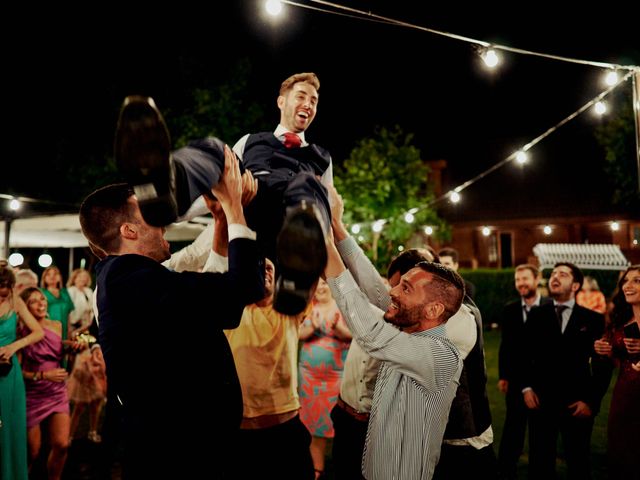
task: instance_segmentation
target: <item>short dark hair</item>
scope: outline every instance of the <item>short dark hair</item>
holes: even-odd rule
[[[539,273],[540,273],[538,268],[532,264],[521,264],[517,266],[516,265],[515,271],[530,270],[534,277],[538,277]]]
[[[391,262],[388,268],[387,278],[391,278],[394,274],[398,272],[403,275],[408,271],[416,266],[417,263],[424,261],[430,261],[439,262],[439,258],[436,252],[429,245],[422,248],[413,248],[405,250],[395,257]]]
[[[454,263],[458,263],[459,259],[459,254],[457,250],[455,248],[451,247],[445,247],[438,252],[439,257],[444,257],[446,256],[451,257]]]
[[[95,191],[85,198],[79,212],[81,228],[84,235],[90,243],[107,253],[111,253],[119,249],[121,241],[119,230],[123,222],[130,221],[133,217],[133,212],[127,200],[134,194],[126,183],[107,185]]]
[[[456,313],[461,307],[465,294],[465,286],[464,281],[458,273],[451,269],[443,265],[438,263],[422,261],[417,264],[416,267],[432,274],[432,281],[429,285],[437,290],[436,298],[442,302],[445,307],[445,311],[443,315],[445,321]]]
[[[584,276],[582,272],[579,267],[572,263],[568,262],[559,262],[554,265],[554,269],[560,266],[564,266],[568,267],[571,271],[574,283],[579,283],[579,288],[576,293],[581,290],[584,280]]]

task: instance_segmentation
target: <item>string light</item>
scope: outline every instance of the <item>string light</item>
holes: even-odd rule
[[[598,115],[602,115],[607,112],[607,107],[605,102],[599,101],[595,103],[594,108],[594,112]]]
[[[491,229],[488,227],[486,226],[482,228],[482,235],[486,237],[488,237],[491,233]]]
[[[528,155],[526,152],[522,151],[518,151],[516,156],[516,160],[520,165],[524,165],[528,160]]]
[[[360,224],[355,224],[351,227],[351,231],[353,234],[357,234],[360,233],[361,229],[361,228]]]
[[[24,262],[24,257],[21,253],[15,252],[10,255],[8,259],[9,263],[12,267],[16,267],[22,265]]]
[[[618,222],[617,221],[613,221],[610,226],[611,230],[614,231],[618,231],[620,230],[620,226]]]
[[[609,87],[577,110],[547,130],[515,152],[449,192],[432,200],[428,204],[415,208],[404,214],[404,218],[407,223],[415,222],[415,214],[422,209],[430,207],[445,199],[449,199],[451,203],[456,204],[461,200],[460,192],[474,183],[511,161],[515,160],[518,164],[523,165],[528,161],[528,150],[566,124],[593,106],[595,111],[600,115],[605,113],[607,108],[602,99],[629,78],[633,78],[634,73],[640,74],[640,67],[633,65],[623,65],[572,58],[495,44],[449,32],[441,31],[382,16],[323,0],[311,0],[312,3],[324,5],[341,11],[325,9],[288,0],[281,0],[282,3],[330,14],[349,17],[364,21],[369,21],[405,27],[414,29],[473,44],[479,47],[479,51],[483,60],[488,67],[493,68],[500,62],[498,52],[502,51],[535,56],[560,61],[581,64],[601,68],[606,68],[605,82]],[[374,221],[371,229],[376,233],[380,233],[388,219]],[[553,231],[547,224],[544,228],[545,234],[549,235]],[[620,79],[618,74],[619,70],[627,70],[626,74]],[[637,101],[633,104],[636,110],[640,110],[640,105]]]
[[[490,48],[485,50],[481,56],[484,63],[488,68],[495,68],[499,64],[500,60],[499,56],[497,54],[496,50]]]
[[[617,71],[613,70],[610,70],[605,76],[605,84],[609,86],[612,86],[617,84],[619,79]]]
[[[15,211],[19,210],[21,206],[21,202],[17,199],[14,198],[10,200],[9,205],[10,210]]]
[[[429,226],[426,226],[424,229],[424,233],[429,236],[433,234],[433,227]]]
[[[275,16],[279,15],[282,11],[283,7],[282,2],[279,0],[267,0],[265,4],[265,8],[268,14]]]

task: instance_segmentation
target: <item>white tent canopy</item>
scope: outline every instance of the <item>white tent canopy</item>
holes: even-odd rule
[[[10,248],[68,248],[87,247],[88,243],[80,230],[79,218],[77,214],[53,215],[12,220],[11,225],[9,244]],[[188,241],[194,239],[212,222],[212,218],[202,217],[196,217],[192,221],[173,224],[167,228],[166,238],[170,241]],[[0,245],[5,245],[5,223],[3,220],[0,224]]]
[[[599,270],[625,270],[630,263],[625,257],[618,245],[610,244],[581,244],[551,243],[541,243],[534,246],[533,251],[538,259],[540,268],[545,269],[552,268],[557,262],[569,262],[574,264],[580,268]]]

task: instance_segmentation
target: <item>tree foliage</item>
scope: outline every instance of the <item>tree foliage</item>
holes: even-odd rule
[[[407,244],[415,234],[423,229],[425,225],[435,226],[439,235],[446,235],[448,231],[446,226],[433,209],[425,207],[433,197],[429,191],[428,180],[429,168],[420,157],[420,150],[411,144],[414,135],[403,133],[399,126],[392,129],[379,128],[374,137],[362,139],[341,167],[336,168],[335,183],[345,202],[345,221],[348,225],[363,224],[361,231],[355,235],[376,266],[382,269],[386,267],[393,256],[398,253],[398,246]],[[378,235],[371,231],[372,223],[382,219],[386,220],[383,230]],[[407,223],[403,217],[409,210],[417,207],[422,207],[415,214],[414,223]]]
[[[181,112],[175,112],[167,117],[174,134],[174,145],[178,147],[183,146],[191,140],[211,136],[216,136],[232,146],[243,134],[266,129],[263,105],[248,102],[249,79],[251,72],[251,67],[247,59],[238,62],[232,70],[227,82],[205,88],[196,88],[192,90],[191,97],[187,107]]]
[[[640,211],[640,192],[637,159],[635,151],[636,147],[634,115],[630,94],[619,94],[616,103],[620,106],[603,125],[596,129],[596,139],[605,151],[605,171],[614,187],[614,191],[612,201],[613,205],[634,211]]]

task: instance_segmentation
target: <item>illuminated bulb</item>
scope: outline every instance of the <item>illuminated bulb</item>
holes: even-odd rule
[[[516,160],[520,165],[524,165],[527,161],[528,159],[528,155],[527,153],[523,151],[519,151],[516,156]]]
[[[364,241],[364,236],[360,235],[359,237],[358,235],[358,241],[360,242]]]
[[[545,225],[547,226],[544,226],[543,231],[545,235],[550,235],[552,233],[552,229],[549,225]]]
[[[356,234],[360,233],[361,229],[361,226],[358,224],[354,224],[351,228],[351,232],[354,234]]]
[[[594,109],[595,113],[599,115],[603,115],[606,112],[607,108],[605,103],[600,101],[595,104]]]
[[[618,83],[618,75],[616,71],[612,70],[607,73],[605,77],[605,81],[606,85],[611,86],[612,86]]]
[[[638,244],[638,239],[634,239],[632,243],[633,243],[633,245],[637,246]]]
[[[398,249],[399,252],[402,252],[404,250],[404,246],[403,245],[399,245],[397,249]]]
[[[276,16],[280,14],[282,10],[282,4],[280,0],[267,0],[265,6],[267,13],[268,13],[273,16]]]
[[[486,237],[490,235],[491,233],[491,232],[490,228],[485,226],[485,227],[482,228],[482,235]]]
[[[612,231],[619,231],[620,227],[619,223],[617,221],[613,221],[610,227]]]
[[[45,254],[40,255],[38,259],[38,263],[42,268],[46,268],[50,266],[51,265],[53,260],[51,256],[51,255],[45,253]]]
[[[407,223],[411,223],[415,220],[415,216],[412,213],[408,212],[404,217],[404,219]]]
[[[374,232],[378,233],[382,231],[384,223],[384,220],[377,220],[377,221],[373,223],[372,228],[373,232]]]
[[[15,199],[12,199],[9,204],[9,208],[14,211],[16,211],[20,208],[21,204],[19,200]]]
[[[489,49],[483,54],[482,58],[486,66],[490,68],[493,68],[497,66],[499,62],[499,58],[495,50],[491,49]]]
[[[424,231],[426,235],[432,235],[433,233],[433,227],[429,226],[428,226],[424,228]]]
[[[450,195],[450,199],[452,203],[458,203],[461,199],[460,194],[457,192],[452,192]]]
[[[13,253],[9,256],[8,260],[10,265],[14,267],[18,266],[23,264],[24,260],[24,258],[22,254],[18,253]]]

